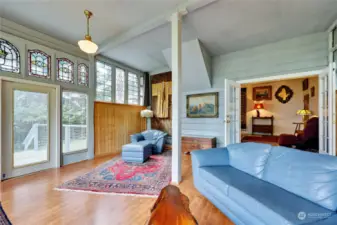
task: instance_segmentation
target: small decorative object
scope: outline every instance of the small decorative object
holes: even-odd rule
[[[298,110],[296,114],[302,116],[302,120],[304,124],[305,123],[307,119],[307,117],[311,115],[311,111],[306,109],[300,109],[302,110]]]
[[[98,50],[98,46],[93,42],[92,43],[92,39],[89,33],[89,20],[92,16],[93,15],[91,11],[85,10],[84,13],[86,17],[87,21],[87,34],[85,35],[85,39],[83,40],[78,41],[78,44],[80,48],[83,52],[85,52],[89,54],[94,54]]]
[[[151,119],[153,116],[153,111],[149,109],[144,109],[146,110],[142,110],[141,113],[141,117],[146,118],[147,122],[147,129],[150,130],[151,130]]]
[[[288,86],[282,85],[282,87],[281,85],[275,93],[275,96],[278,101],[284,104],[285,104],[290,101],[290,100],[293,96],[293,91]]]
[[[254,87],[253,90],[253,100],[259,101],[264,100],[272,100],[272,86],[263,86],[259,87]]]
[[[305,94],[307,95],[304,95],[303,100],[304,105],[304,109],[309,110],[309,94]]]
[[[311,97],[315,97],[315,87],[313,87],[315,86],[311,87]]]
[[[302,90],[304,91],[308,89],[309,85],[308,78],[307,78],[303,80],[302,83]]]
[[[187,116],[189,118],[217,118],[218,116],[218,92],[213,92],[215,93],[195,94],[191,95],[187,95],[187,102],[186,106]]]
[[[254,109],[256,109],[257,115],[257,117],[260,117],[260,114],[259,109],[264,109],[264,107],[263,103],[255,103],[254,105]]]

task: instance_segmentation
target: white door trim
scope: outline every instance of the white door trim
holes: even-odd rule
[[[317,76],[322,73],[326,70],[328,70],[328,67],[320,70],[316,70],[304,72],[293,73],[287,74],[283,74],[272,76],[255,78],[249,79],[235,81],[240,84],[252,83],[263,82],[267,82],[279,80],[290,79],[295,79],[304,77]]]
[[[4,77],[0,77],[0,104],[2,100],[1,96],[2,92],[2,81],[12,82],[24,84],[30,84],[39,86],[46,87],[54,88],[56,92],[56,105],[54,109],[55,110],[56,120],[56,141],[55,145],[56,151],[56,160],[55,164],[57,168],[60,167],[61,163],[61,88],[59,85],[44,83],[34,81],[19,79],[21,78]],[[0,155],[1,155],[2,155],[1,151],[2,147],[1,136],[2,138],[2,126],[0,126]],[[0,118],[2,118],[1,111],[2,113],[1,103],[0,105]],[[1,174],[0,180],[2,180],[2,176]],[[0,156],[0,160],[2,161],[1,156]],[[2,172],[1,168],[0,167],[0,172]],[[2,164],[1,161],[0,161],[0,165]]]

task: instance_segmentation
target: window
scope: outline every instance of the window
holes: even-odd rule
[[[140,105],[144,105],[144,100],[145,90],[145,86],[144,75],[140,75],[140,86],[139,84],[140,90],[139,95],[140,95],[139,99],[139,103]]]
[[[111,74],[112,70],[112,67],[102,62],[96,62],[96,99],[100,101],[112,101],[112,78]]]
[[[29,76],[33,76],[46,78],[50,78],[51,70],[51,57],[47,54],[42,51],[38,50],[28,50],[28,66]]]
[[[3,71],[15,73],[20,73],[20,54],[18,50],[14,45],[9,42],[5,40],[0,38],[0,70]]]
[[[139,86],[138,79],[137,75],[132,73],[128,73],[128,104],[139,104]]]
[[[81,62],[78,66],[78,83],[79,85],[88,86],[89,84],[89,68],[86,64],[82,63]]]
[[[73,92],[64,91],[62,94],[62,147],[63,153],[66,153],[83,150],[87,149],[87,98],[88,98],[86,94]]]
[[[74,83],[74,63],[68,59],[66,58],[57,58],[57,80],[70,83]]]
[[[121,69],[117,68],[116,69],[116,98],[115,102],[120,103],[124,103],[125,87],[125,71]]]

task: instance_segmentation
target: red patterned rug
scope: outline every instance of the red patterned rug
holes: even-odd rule
[[[68,181],[56,188],[57,190],[74,191],[82,191],[96,193],[104,193],[126,195],[132,195],[151,196],[155,197],[159,195],[160,191],[171,182],[171,151],[167,151],[159,155],[153,155],[144,163],[128,163],[123,161],[120,156],[116,157],[109,161],[102,164],[96,168],[84,175]]]

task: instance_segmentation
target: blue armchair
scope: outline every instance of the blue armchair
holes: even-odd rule
[[[139,142],[144,143],[148,143],[152,144],[152,151],[154,154],[158,154],[162,153],[164,144],[165,142],[165,138],[167,135],[167,133],[157,130],[146,130],[148,131],[144,131],[144,132],[131,135],[131,143],[135,143]]]

